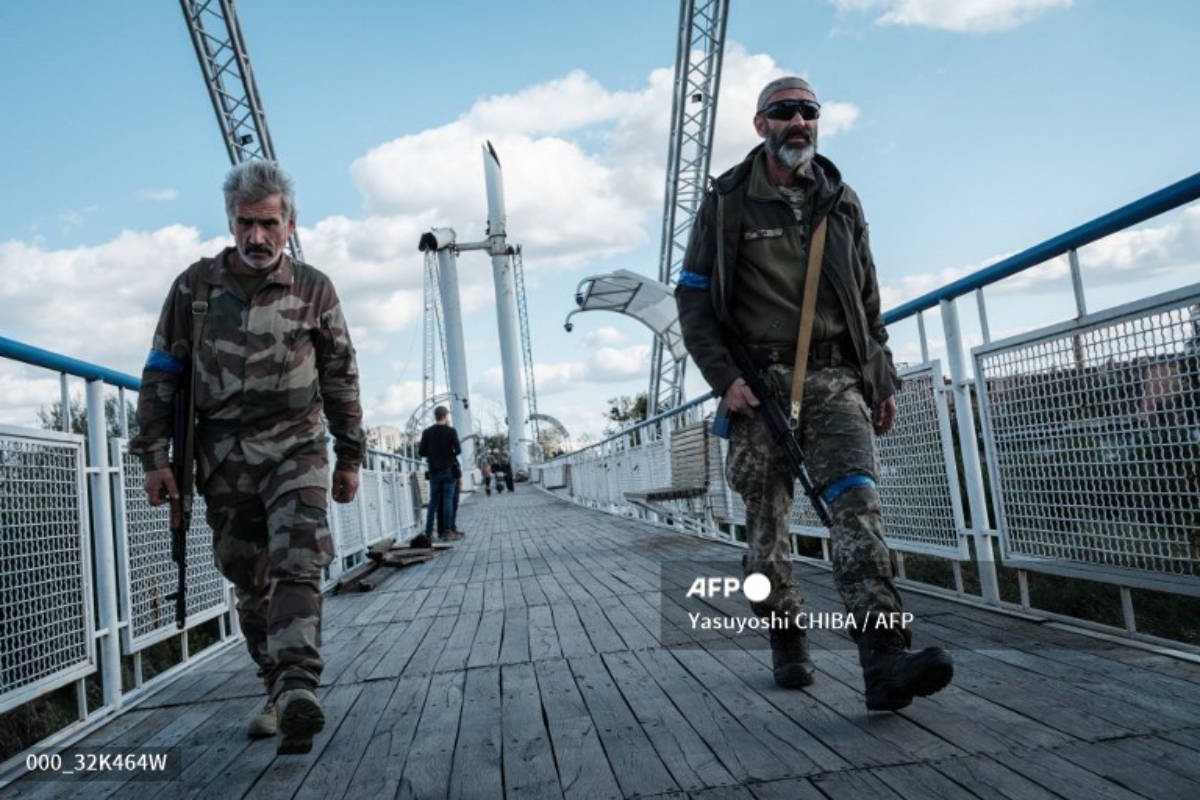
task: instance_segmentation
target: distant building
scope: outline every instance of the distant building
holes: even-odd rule
[[[381,425],[370,428],[367,433],[367,442],[369,447],[390,452],[394,452],[405,444],[405,434],[400,428],[389,425]]]

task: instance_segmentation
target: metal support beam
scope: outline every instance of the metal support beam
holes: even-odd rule
[[[682,268],[682,261],[691,227],[702,199],[708,174],[715,121],[729,0],[682,0],[677,49],[671,133],[666,177],[664,222],[661,243],[659,281],[668,286],[674,285]],[[683,383],[686,361],[674,359],[664,350],[663,341],[656,337],[653,344],[649,397],[651,410],[676,407],[684,400]]]
[[[231,163],[235,165],[251,159],[277,160],[234,5],[232,0],[179,0]],[[294,232],[288,239],[292,258],[303,261],[303,254],[298,237]]]

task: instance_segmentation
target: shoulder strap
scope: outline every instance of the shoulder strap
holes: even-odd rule
[[[810,348],[816,301],[825,240],[827,216],[821,219],[815,231],[810,245],[809,254],[801,313],[791,396],[790,423],[793,431],[798,430],[806,376],[807,358]]]
[[[192,333],[190,367],[190,372],[187,390],[187,410],[185,420],[184,448],[179,491],[184,498],[190,497],[194,478],[195,444],[195,392],[197,355],[204,323],[208,308],[208,297],[211,290],[202,270],[193,294],[192,311]]]

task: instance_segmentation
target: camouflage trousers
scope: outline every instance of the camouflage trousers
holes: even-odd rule
[[[322,599],[322,568],[333,560],[333,547],[327,514],[329,475],[327,454],[323,441],[300,446],[284,457],[262,464],[250,463],[240,441],[226,437],[213,442],[201,442],[199,484],[207,504],[207,520],[213,531],[214,553],[218,570],[234,585],[239,621],[250,654],[271,696],[291,687],[317,688],[324,663],[320,654]]]
[[[804,610],[804,600],[793,573],[788,529],[796,484],[777,445],[771,439],[761,415],[754,417],[734,416],[725,477],[745,503],[748,549],[743,561],[746,575],[757,572],[767,576],[773,589],[766,600],[750,604],[757,615],[794,615]],[[865,476],[877,479],[878,461],[871,414],[862,396],[859,372],[852,365],[810,370],[806,378],[799,439],[815,486],[822,490],[846,476]],[[871,613],[903,610],[895,585],[891,557],[885,543],[880,500],[874,485],[860,485],[843,492],[830,506],[834,524],[830,534],[834,582],[848,612],[854,614],[858,627],[860,631]],[[792,367],[773,366],[768,374],[778,397],[790,397]]]

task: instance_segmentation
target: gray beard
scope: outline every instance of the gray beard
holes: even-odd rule
[[[260,266],[249,259],[246,254],[239,250],[239,254],[244,265],[256,273],[264,273],[273,269],[279,265],[282,257],[282,251],[276,255],[274,259],[266,265]]]
[[[810,162],[816,154],[816,143],[811,143],[801,148],[797,148],[786,144],[778,145],[768,138],[765,144],[769,154],[790,169],[794,170]]]

